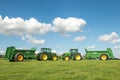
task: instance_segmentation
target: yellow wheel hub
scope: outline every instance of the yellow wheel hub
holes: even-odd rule
[[[58,59],[57,56],[55,56],[51,59],[55,61]]]
[[[65,60],[68,61],[69,59],[69,57],[65,57]]]
[[[17,60],[19,61],[23,61],[23,55],[18,55]]]
[[[106,55],[102,55],[101,58],[103,60],[107,60],[107,56]]]
[[[81,58],[81,57],[78,53],[75,57],[75,60],[80,60]]]
[[[48,59],[48,56],[45,54],[42,55],[42,60],[44,60],[44,61]]]

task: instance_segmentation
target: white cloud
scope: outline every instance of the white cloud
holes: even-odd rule
[[[44,34],[51,30],[51,24],[48,24],[39,22],[34,18],[30,18],[29,20],[25,20],[19,17],[15,18],[10,18],[6,16],[3,20],[2,16],[0,16],[0,32],[1,34],[10,35],[23,35],[30,34],[28,35],[37,34]]]
[[[116,43],[120,43],[120,38],[116,39],[111,42]]]
[[[57,53],[56,50],[53,50],[50,52]]]
[[[73,40],[76,42],[80,42],[85,40],[87,38],[84,36],[81,36],[77,37]]]
[[[54,47],[59,48],[63,48],[63,46],[57,45]]]
[[[36,38],[32,37],[32,35],[25,35],[27,36],[23,36],[23,38],[21,39],[26,40],[33,44],[40,45],[45,43],[45,40],[44,39],[38,40],[40,39],[34,39]]]
[[[0,55],[2,55],[6,53],[2,50],[0,50]]]
[[[63,18],[57,17],[59,18],[55,18],[53,21],[53,27],[54,25],[53,30],[53,31],[58,32],[62,35],[64,36],[65,35],[68,33],[73,32],[79,32],[83,31],[83,27],[86,25],[86,21],[80,18],[70,17],[65,19]]]
[[[89,49],[93,49],[97,47],[94,45],[90,46],[86,47]]]
[[[0,16],[0,34],[9,35],[13,35],[22,36],[22,40],[27,40],[25,39],[30,40],[28,41],[34,44],[38,44],[36,45],[40,44],[44,44],[45,42],[45,40],[41,39],[43,40],[38,40],[34,38],[31,36],[28,35],[32,35],[34,34],[39,35],[47,33],[49,31],[51,31],[51,26],[52,28],[51,24],[48,24],[39,22],[34,18],[30,18],[29,20],[25,20],[19,17],[15,18],[10,18],[6,16],[5,18],[2,18],[2,16]],[[25,35],[27,36],[24,36]]]
[[[19,49],[29,49],[25,47],[18,47],[20,48],[16,48]]]
[[[120,50],[119,45],[118,47],[114,47],[113,52],[113,54],[115,58],[119,58],[120,60],[120,52],[119,48]],[[114,51],[114,49],[115,49],[115,50]]]
[[[35,54],[37,54],[41,51],[35,51]]]
[[[112,34],[106,34],[99,36],[98,40],[101,41],[107,42],[116,43],[120,42],[120,39],[117,33],[115,32],[110,33]]]
[[[120,46],[114,46],[114,49],[120,49]]]
[[[1,15],[0,18],[0,32],[1,34],[10,35],[24,35],[28,34],[31,35],[35,34],[37,35],[44,34],[50,31],[58,32],[62,35],[69,36],[69,35],[65,33],[68,33],[73,32],[84,31],[82,30],[85,25],[86,25],[86,21],[80,18],[71,17],[67,18],[66,19],[62,18],[59,17],[54,19],[53,22],[54,23],[48,24],[39,22],[37,19],[33,18],[27,19],[29,20],[24,20],[24,19],[20,17],[14,18],[10,18],[7,16],[4,18],[3,19]]]
[[[58,57],[59,56],[63,54],[64,53],[66,52],[57,52]]]
[[[50,31],[60,33],[60,35],[67,37],[71,36],[70,35],[69,33],[74,32],[79,32],[83,31],[84,26],[86,25],[86,21],[80,18],[70,17],[65,19],[63,18],[57,17],[59,18],[55,18],[51,24],[44,23],[40,22],[36,19],[35,18],[31,18],[27,20],[24,19],[20,17],[12,18],[10,18],[7,16],[3,18],[2,17],[1,15],[0,18],[0,34],[9,35],[14,35],[21,36],[22,38],[22,40],[26,40],[27,37],[27,40],[30,40],[28,41],[34,44],[44,44],[45,42],[45,40],[41,39],[43,40],[40,40],[33,38],[32,35],[37,35],[41,35],[46,33]],[[76,41],[80,41],[82,40],[77,38],[78,40]],[[28,35],[31,35],[31,36],[27,36]],[[27,35],[25,36],[23,35]]]

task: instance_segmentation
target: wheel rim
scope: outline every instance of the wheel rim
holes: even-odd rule
[[[107,60],[107,56],[106,55],[102,55],[101,58],[103,60]]]
[[[69,57],[65,57],[65,60],[68,61],[69,59]]]
[[[48,58],[49,57],[45,54],[42,55],[42,60],[47,60]]]
[[[23,61],[23,55],[18,55],[17,60],[19,61]]]
[[[76,60],[80,60],[81,58],[81,57],[78,53],[75,57]]]
[[[55,57],[51,58],[55,61],[57,60],[57,56],[53,56]]]

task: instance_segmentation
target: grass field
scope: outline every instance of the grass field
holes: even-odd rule
[[[10,62],[7,60],[0,59],[0,80],[120,80],[120,60],[110,60],[106,61],[94,60],[90,60],[72,61],[73,60],[68,61],[64,61],[60,60],[56,61],[41,61],[33,60],[21,62]]]

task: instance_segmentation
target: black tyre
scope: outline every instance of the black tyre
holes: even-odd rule
[[[24,56],[21,54],[19,53],[15,55],[14,60],[20,62],[24,60]]]
[[[108,60],[108,55],[107,54],[103,54],[100,56],[100,60]]]

